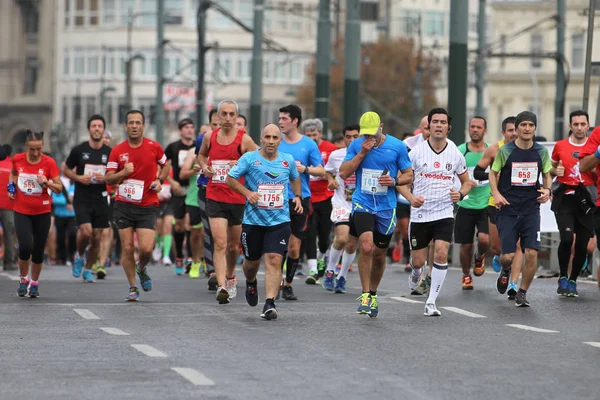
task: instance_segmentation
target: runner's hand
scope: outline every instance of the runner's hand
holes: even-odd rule
[[[77,179],[78,183],[85,185],[89,185],[91,183],[91,179],[92,179],[91,175],[77,175]]]
[[[550,190],[545,188],[543,188],[536,190],[541,194],[537,199],[538,202],[542,204],[546,203],[550,198],[551,191]]]
[[[456,191],[452,189],[450,189],[450,196],[453,203],[456,203],[461,200],[460,199],[461,195],[459,191]]]
[[[395,180],[391,176],[386,174],[379,177],[378,180],[379,185],[384,186],[395,186]]]
[[[558,164],[555,170],[557,176],[560,177],[564,176],[565,169],[562,163],[562,159]]]
[[[296,213],[301,214],[303,213],[302,201],[301,200],[299,197],[295,197],[292,201],[294,204],[294,209]]]
[[[298,162],[299,163],[296,163],[297,170],[299,174],[303,174],[305,170],[306,166],[305,166],[302,164]]]
[[[200,165],[196,164],[194,164],[193,169],[193,173],[195,174],[199,174],[201,170],[201,169]]]
[[[376,142],[375,139],[374,135],[371,135],[362,143],[360,152],[366,155],[375,145]]]
[[[157,193],[158,193],[162,190],[162,186],[159,180],[157,179],[150,185],[150,189]]]
[[[103,183],[105,180],[105,175],[101,173],[95,173],[94,176],[95,181],[98,183]]]
[[[260,198],[260,197],[259,193],[255,192],[250,192],[246,197],[249,203],[253,205],[257,204],[257,203]]]
[[[328,184],[328,190],[332,190],[330,191],[336,190],[339,186],[339,182],[336,180],[334,180]]]
[[[213,170],[212,166],[208,166],[207,168],[203,170],[203,174],[209,179],[213,177],[214,173],[214,168]]]
[[[127,176],[131,175],[134,171],[134,164],[129,162],[124,165],[123,170],[125,172],[125,176]]]
[[[498,209],[502,208],[504,206],[510,205],[510,203],[500,194],[498,194],[493,196],[494,198],[495,207]]]
[[[37,178],[37,182],[41,185],[43,186],[47,184],[48,182],[46,176],[42,175],[38,175]]]
[[[425,201],[424,197],[420,196],[416,197],[413,197],[410,202],[412,207],[416,208],[420,208],[424,203]]]

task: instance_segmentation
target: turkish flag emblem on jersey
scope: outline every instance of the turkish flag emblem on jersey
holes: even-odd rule
[[[282,160],[282,166],[286,168],[290,167],[289,166],[289,163],[288,162],[284,160],[283,162]]]

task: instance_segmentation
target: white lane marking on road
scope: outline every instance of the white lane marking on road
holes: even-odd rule
[[[391,299],[402,302],[411,303],[423,303],[423,301],[415,300],[403,297],[390,297]]]
[[[505,324],[506,326],[513,327],[519,329],[531,331],[541,333],[559,333],[559,331],[539,328],[518,324]]]
[[[186,379],[193,384],[199,386],[211,386],[216,385],[214,381],[208,378],[203,374],[196,370],[191,368],[185,368],[173,367],[170,369],[177,373]]]
[[[8,278],[9,280],[18,281],[20,280],[20,277],[15,275],[12,275],[8,273],[4,272],[0,272],[0,276],[2,276]]]
[[[600,342],[584,342],[582,343],[587,344],[594,347],[600,348]]]
[[[160,351],[149,345],[143,344],[131,344],[131,346],[145,355],[149,357],[164,358],[168,356],[164,353]]]
[[[105,332],[112,335],[117,335],[122,336],[129,335],[129,333],[123,331],[117,328],[107,327],[101,327],[100,329]]]
[[[454,307],[440,307],[442,308],[449,311],[459,314],[474,318],[487,318],[486,316],[474,313],[460,308]]]
[[[85,309],[73,309],[73,311],[74,311],[82,317],[82,318],[90,320],[96,320],[100,319],[99,317],[89,310]]]

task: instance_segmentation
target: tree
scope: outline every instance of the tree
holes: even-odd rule
[[[364,111],[371,110],[379,113],[385,126],[385,131],[399,136],[404,132],[416,129],[421,118],[428,110],[436,105],[435,90],[434,83],[440,72],[438,59],[423,54],[421,58],[422,74],[422,108],[418,109],[415,95],[417,87],[416,82],[416,75],[419,57],[413,40],[403,39],[396,39],[388,41],[382,39],[375,43],[362,45],[361,75],[360,84]],[[333,49],[336,62],[331,67],[330,129],[335,133],[340,133],[345,124],[359,122],[357,121],[343,121],[344,45],[341,41]],[[307,83],[297,90],[296,100],[309,116],[314,114],[315,82],[316,66],[314,61],[307,69]]]

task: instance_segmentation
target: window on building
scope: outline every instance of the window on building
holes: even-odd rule
[[[128,24],[129,14],[132,13],[132,14],[136,12],[136,0],[121,0],[120,21],[120,25],[125,26]],[[142,5],[142,11],[143,9],[144,5],[143,7]],[[155,7],[153,10],[157,9]]]
[[[101,110],[101,111],[105,116],[107,125],[111,125],[113,122],[113,108],[112,99],[107,97],[105,106],[105,110]]]
[[[290,25],[291,31],[299,33],[303,31],[303,25],[305,18],[303,11],[303,7],[302,3],[294,2],[291,7],[291,13],[290,17],[291,21]]]
[[[287,5],[284,1],[279,3],[277,3],[277,7],[278,11],[275,18],[275,24],[274,29],[279,31],[283,31],[287,30],[289,14],[287,10]]]
[[[157,71],[157,59],[155,56],[151,58],[150,65],[150,74],[152,75],[156,75]]]
[[[76,95],[73,99],[73,122],[76,126],[80,123],[81,119],[81,97],[77,96]],[[80,83],[77,84],[80,85]]]
[[[70,125],[71,123],[72,122],[68,120],[69,108],[68,99],[65,95],[62,98],[62,119],[61,121],[63,125]]]
[[[423,27],[425,35],[434,36],[443,36],[446,34],[445,21],[445,13],[436,11],[432,11],[430,12],[425,12],[423,16],[423,20],[424,25]]]
[[[506,36],[505,34],[501,34],[500,37],[500,51],[501,53],[505,53],[506,51]],[[500,60],[500,66],[503,67],[505,66],[505,57],[501,57]]]
[[[68,49],[64,49],[63,60],[63,68],[62,72],[65,77],[69,75],[70,71],[70,60],[71,62],[70,55],[70,50]]]
[[[123,75],[124,77],[126,70],[126,56],[123,54],[121,54],[120,57],[120,75]]]
[[[266,32],[270,32],[273,28],[273,20],[275,19],[275,15],[274,11],[270,10],[265,10],[264,14],[263,27]]]
[[[571,42],[572,47],[571,64],[572,69],[583,69],[585,62],[585,43],[583,34],[573,34]]]
[[[299,60],[295,60],[290,62],[290,77],[292,82],[295,83],[299,83],[302,81],[303,63]]]
[[[219,29],[232,29],[233,25],[232,21],[227,17],[217,11],[209,9],[207,16],[207,23],[210,28]],[[233,0],[219,0],[219,5],[225,9],[229,11],[233,11]]]
[[[96,77],[98,74],[98,56],[93,53],[89,54],[88,52],[87,65],[87,75],[91,77]]]
[[[543,34],[533,33],[530,38],[530,45],[532,54],[542,54],[543,50]],[[541,68],[542,64],[542,58],[538,57],[531,57],[531,67],[536,68]]]
[[[421,12],[413,10],[407,10],[402,18],[402,30],[405,35],[410,36],[416,36],[419,31],[419,26],[421,22]]]
[[[105,69],[104,71],[107,76],[113,76],[115,73],[115,67],[114,65],[115,61],[115,57],[114,52],[110,51],[105,54],[104,64],[105,62]]]
[[[81,76],[84,74],[85,68],[85,54],[84,49],[80,48],[74,48],[73,51],[73,73],[77,76]]]
[[[23,94],[27,95],[30,94],[35,94],[38,76],[39,63],[37,57],[27,57],[25,68],[24,85]]]
[[[156,26],[157,22],[157,14],[156,16],[157,5],[156,0],[141,0],[141,11],[142,15],[138,18],[142,26],[152,27]]]
[[[238,0],[237,16],[243,23],[253,29],[253,0]]]
[[[232,54],[227,52],[222,52],[224,53],[219,54],[218,60],[217,79],[223,80],[225,81],[229,81],[231,77],[231,58]]]
[[[366,21],[375,22],[379,21],[379,2],[367,1],[360,1],[360,15],[361,21]]]
[[[74,19],[74,25],[77,26],[84,26],[85,22],[85,0],[75,0]]]
[[[263,59],[263,78],[267,81],[271,81],[273,75],[272,66],[272,61],[267,59]]]
[[[86,104],[86,114],[84,120],[86,120],[90,117],[95,114],[97,114],[96,102],[96,98],[94,97],[87,97],[85,98]]]
[[[274,63],[274,76],[275,80],[281,82],[281,81],[285,81],[289,79],[289,64],[284,60],[276,60]]]
[[[172,63],[170,58],[166,57],[164,57],[163,62],[163,71],[165,75],[171,75],[172,73]]]
[[[90,4],[89,15],[88,14],[89,20],[89,25],[94,26],[98,25],[99,19],[99,0],[89,0]]]
[[[237,78],[241,80],[248,80],[251,76],[251,60],[247,57],[242,55],[238,55],[236,74]]]
[[[103,0],[102,7],[102,12],[103,24],[108,25],[112,25],[116,23],[116,9],[115,0]]]
[[[28,8],[24,16],[24,31],[28,37],[37,37],[39,29],[39,14],[38,9],[34,6]]]
[[[64,13],[65,18],[64,21],[64,25],[65,27],[69,27],[70,26],[71,8],[70,0],[64,0],[64,6],[65,4]]]
[[[165,20],[166,24],[173,25],[181,25],[183,21],[184,7],[185,7],[184,0],[165,0],[165,10],[167,15]]]

